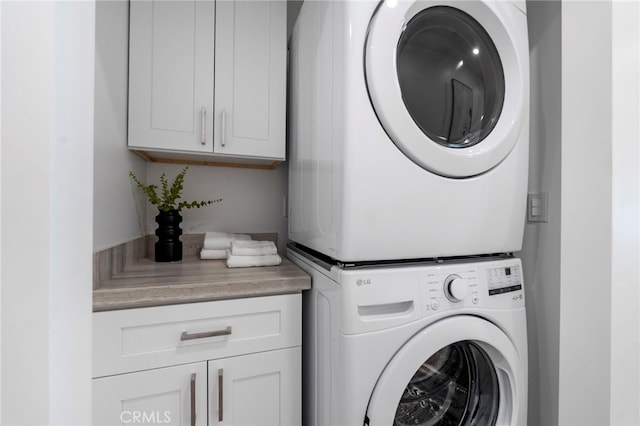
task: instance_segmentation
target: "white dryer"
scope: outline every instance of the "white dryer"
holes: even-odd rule
[[[304,293],[303,352],[303,424],[308,426],[405,425],[483,425],[525,425],[527,417],[527,346],[526,317],[521,264],[517,258],[488,259],[457,263],[410,264],[381,267],[347,268],[331,266],[290,246],[289,258],[312,276],[313,289]]]
[[[525,0],[511,1],[453,0],[309,1],[303,4],[290,40],[290,72],[289,239],[338,260],[347,262],[459,256],[518,251],[521,247],[525,218],[529,133],[529,58]]]

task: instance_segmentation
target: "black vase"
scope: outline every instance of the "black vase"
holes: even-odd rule
[[[171,210],[169,211],[159,211],[159,214],[155,217],[158,227],[155,232],[158,240],[155,244],[155,262],[169,262],[182,260],[182,241],[180,241],[180,236],[182,232],[180,225],[182,218],[178,210]]]

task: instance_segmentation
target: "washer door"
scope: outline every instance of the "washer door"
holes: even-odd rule
[[[526,74],[521,68],[518,49],[509,31],[523,31],[523,28],[507,28],[514,23],[504,17],[507,6],[484,3],[480,1],[409,1],[387,0],[380,3],[370,23],[365,48],[365,73],[370,98],[380,122],[391,139],[403,153],[422,168],[443,176],[461,178],[482,174],[499,164],[513,148],[521,131]]]
[[[518,422],[520,406],[520,388],[525,385],[525,376],[517,351],[507,336],[498,327],[487,321],[473,316],[459,316],[443,320],[428,327],[416,335],[401,348],[388,364],[379,379],[370,399],[367,414],[369,425],[427,425],[431,426],[460,425],[508,425]]]

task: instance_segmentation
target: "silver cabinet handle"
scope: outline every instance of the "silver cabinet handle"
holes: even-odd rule
[[[228,326],[223,330],[217,330],[208,332],[194,333],[182,332],[180,339],[182,341],[198,339],[213,337],[231,335],[232,333],[232,327]]]
[[[196,426],[196,373],[191,373],[190,394],[190,422],[191,426]]]
[[[201,144],[204,145],[206,144],[206,107],[202,107],[201,110]]]
[[[223,421],[223,369],[218,369],[218,409],[219,407],[218,414],[218,421],[221,422]]]
[[[224,110],[221,110],[221,146],[224,147],[226,146],[226,110],[222,109]]]

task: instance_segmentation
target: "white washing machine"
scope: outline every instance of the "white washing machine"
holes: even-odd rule
[[[409,425],[443,426],[448,425],[525,425],[527,412],[527,342],[525,306],[521,264],[518,258],[495,258],[456,263],[407,264],[348,269],[328,264],[290,246],[289,258],[312,276],[312,290],[304,293],[303,374],[303,422],[306,426]]]
[[[521,247],[525,217],[528,165],[529,121],[529,57],[525,1],[400,0],[360,1],[304,1],[290,40],[290,72],[289,237],[293,241],[343,262],[460,256],[518,251]]]

